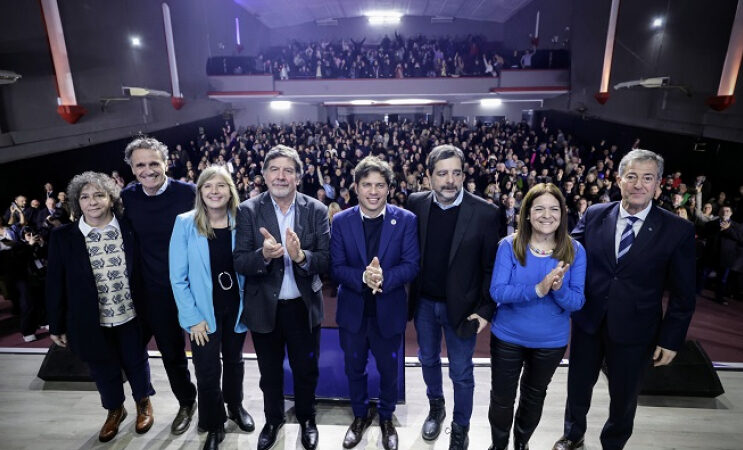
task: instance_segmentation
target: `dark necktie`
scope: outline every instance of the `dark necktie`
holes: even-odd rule
[[[619,247],[617,255],[617,262],[621,261],[621,260],[626,254],[629,250],[635,239],[635,235],[633,229],[633,225],[639,218],[632,216],[627,216],[627,223],[625,227],[620,240]]]

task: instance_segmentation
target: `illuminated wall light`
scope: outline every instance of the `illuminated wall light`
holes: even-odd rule
[[[131,38],[130,36],[130,43],[132,47],[138,48],[142,46],[142,42],[140,37],[136,36],[132,36]]]
[[[368,18],[370,25],[380,25],[397,24],[400,22],[402,15],[401,13],[393,11],[370,11],[365,14]]]
[[[392,99],[385,102],[391,105],[417,105],[434,103],[434,100],[422,99]]]
[[[662,26],[663,22],[662,18],[658,17],[653,20],[652,25],[653,28],[658,28]]]
[[[479,104],[483,107],[497,107],[502,105],[502,101],[501,99],[493,98],[489,98],[485,99],[481,99]]]
[[[289,101],[271,101],[270,104],[270,108],[276,110],[287,110],[291,108],[291,102]]]

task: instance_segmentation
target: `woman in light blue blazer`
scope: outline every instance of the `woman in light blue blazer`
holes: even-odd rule
[[[243,277],[236,274],[232,262],[235,234],[235,216],[239,199],[234,183],[226,170],[216,165],[203,170],[197,182],[197,193],[194,210],[177,216],[170,243],[169,266],[171,283],[178,309],[180,325],[190,334],[198,391],[199,429],[209,432],[203,449],[216,449],[224,438],[224,427],[227,417],[236,422],[240,429],[249,432],[254,430],[254,420],[242,406],[244,366],[242,352],[247,329],[240,321],[242,311]],[[227,403],[227,414],[224,407]]]

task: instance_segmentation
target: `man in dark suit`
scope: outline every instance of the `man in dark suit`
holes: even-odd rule
[[[630,437],[643,375],[649,365],[662,366],[670,363],[683,343],[695,306],[695,254],[694,231],[692,223],[653,205],[652,200],[663,174],[663,157],[652,152],[638,149],[630,152],[622,159],[619,166],[622,201],[591,206],[581,218],[572,235],[582,243],[587,252],[586,303],[582,310],[573,313],[567,400],[563,436],[553,447],[558,450],[582,448],[593,387],[597,380],[602,362],[606,362],[610,398],[609,417],[601,432],[601,442],[604,449],[622,449]],[[663,315],[662,298],[666,288],[670,294],[666,311]]]
[[[279,431],[285,422],[283,391],[283,362],[286,346],[294,382],[296,416],[301,426],[301,441],[304,449],[315,450],[318,442],[318,432],[315,422],[315,391],[319,373],[318,368],[320,327],[323,315],[322,284],[319,275],[328,270],[330,234],[327,209],[321,202],[296,191],[302,177],[302,163],[295,149],[278,144],[266,154],[262,171],[269,191],[241,203],[238,212],[234,260],[236,272],[245,275],[243,321],[251,331],[260,370],[260,387],[263,393],[266,423],[259,436],[257,449],[265,450],[274,445]]]
[[[371,423],[373,417],[370,413],[366,369],[369,350],[374,356],[380,376],[379,414],[383,447],[387,450],[398,449],[398,438],[392,419],[398,397],[398,357],[406,324],[407,310],[405,284],[413,280],[419,269],[419,257],[417,223],[414,214],[386,203],[394,175],[388,164],[376,157],[370,156],[358,163],[354,174],[359,206],[344,210],[334,216],[331,243],[331,276],[339,284],[336,320],[340,328],[339,335],[344,356],[354,420],[347,432],[343,444],[343,448],[353,448],[361,441],[364,431]]]
[[[472,358],[476,342],[476,334],[483,330],[492,318],[496,306],[488,293],[498,241],[503,235],[502,216],[498,207],[494,206],[462,189],[464,157],[463,151],[453,145],[440,145],[432,150],[427,161],[427,173],[430,178],[432,191],[412,194],[408,201],[408,207],[418,218],[420,240],[421,270],[410,292],[410,317],[415,319],[421,365],[431,408],[422,428],[423,440],[435,440],[439,435],[445,412],[440,354],[442,331],[446,341],[450,377],[454,388],[454,406],[449,449],[466,449],[468,442],[468,431],[473,405],[474,383]]]

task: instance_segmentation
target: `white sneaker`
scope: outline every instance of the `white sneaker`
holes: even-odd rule
[[[49,325],[42,325],[41,324],[40,329],[45,329],[43,330],[49,331]]]
[[[38,337],[34,334],[29,335],[23,336],[23,340],[28,343],[28,342],[32,342],[38,340]]]

